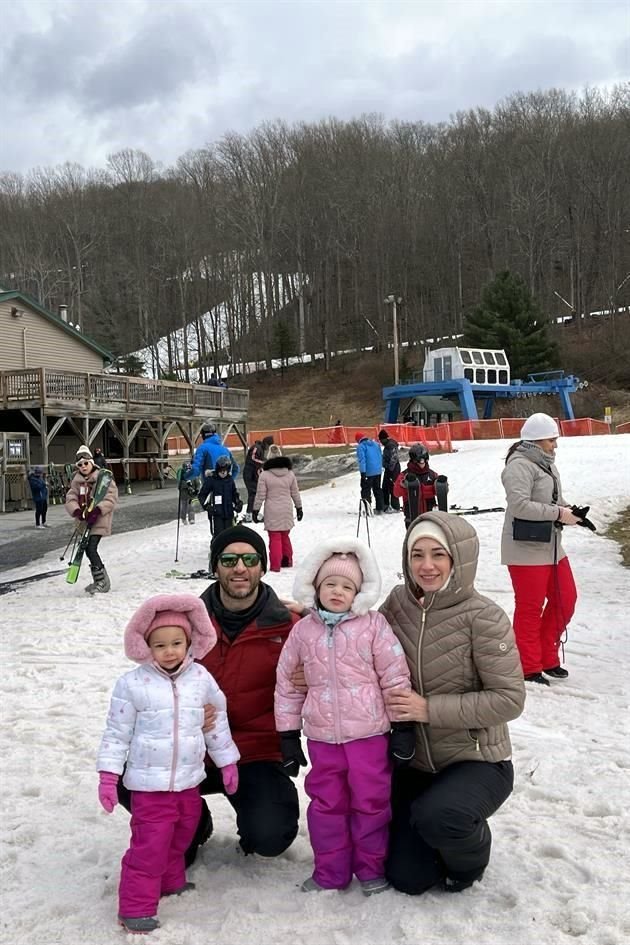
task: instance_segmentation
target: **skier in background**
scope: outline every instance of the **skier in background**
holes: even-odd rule
[[[289,534],[294,524],[293,511],[294,505],[298,522],[303,518],[302,501],[290,458],[283,456],[279,447],[272,445],[269,450],[269,456],[264,464],[263,471],[259,477],[257,491],[254,504],[253,521],[257,523],[260,510],[264,503],[263,521],[269,537],[269,558],[271,571],[280,571],[282,567],[293,567],[293,550]]]
[[[80,522],[84,522],[90,529],[90,535],[85,553],[90,563],[93,582],[84,589],[89,593],[107,593],[111,587],[110,580],[99,552],[99,545],[102,537],[111,534],[113,515],[118,499],[118,491],[113,477],[105,496],[98,505],[88,512],[89,502],[99,474],[99,469],[95,464],[89,447],[82,445],[76,453],[76,471],[66,495],[65,504],[66,511]]]
[[[413,444],[409,450],[407,468],[401,472],[394,483],[393,495],[403,499],[403,508],[405,519],[405,527],[408,528],[411,522],[419,515],[434,509],[436,505],[436,495],[435,484],[438,474],[429,467],[429,451],[421,444]],[[414,492],[417,483],[417,501],[414,508]]]
[[[94,464],[99,468],[106,468],[106,460],[104,454],[100,448],[96,448],[94,451]]]
[[[224,446],[218,433],[215,424],[208,422],[201,427],[201,434],[204,441],[196,448],[192,461],[192,468],[189,478],[201,478],[212,475],[215,469],[217,459],[221,456],[226,456],[230,458],[232,478],[236,479],[240,468],[228,448]]]
[[[378,437],[383,447],[382,461],[383,471],[382,489],[384,509],[385,513],[400,512],[399,498],[393,492],[395,482],[401,471],[398,449],[400,444],[383,429],[379,431]]]
[[[363,433],[359,432],[355,436],[356,444],[356,453],[361,479],[361,498],[369,515],[371,508],[371,497],[373,492],[376,507],[375,512],[379,516],[383,511],[383,495],[381,487],[382,457],[380,445],[374,440],[369,438]]]
[[[178,514],[182,524],[195,524],[195,511],[193,503],[199,492],[199,480],[189,478],[192,468],[192,462],[184,462],[177,473],[179,497],[178,510]]]
[[[246,456],[243,471],[243,478],[247,491],[248,496],[246,513],[243,519],[244,522],[251,522],[253,507],[259,476],[262,471],[263,465],[270,448],[274,442],[274,438],[271,434],[260,440],[256,440],[253,445],[249,447]]]
[[[229,458],[221,455],[217,460],[214,473],[204,479],[199,494],[199,501],[206,510],[210,524],[210,530],[213,537],[235,524],[235,517],[242,509],[243,504],[230,471],[231,464]],[[211,563],[208,571],[213,574]]]
[[[46,524],[46,520],[48,505],[48,489],[44,469],[42,466],[34,466],[28,476],[28,480],[33,500],[35,511],[35,528],[40,529],[51,527]]]

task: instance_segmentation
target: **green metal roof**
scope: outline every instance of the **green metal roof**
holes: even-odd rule
[[[98,354],[106,361],[111,364],[114,360],[114,355],[65,322],[61,318],[40,305],[38,301],[26,293],[18,291],[0,291],[0,302],[4,302],[14,300],[18,300],[32,308],[45,318],[77,340],[82,342]]]

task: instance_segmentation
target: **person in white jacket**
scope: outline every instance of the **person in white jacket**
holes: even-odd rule
[[[131,792],[131,844],[122,859],[119,889],[119,922],[128,932],[145,933],[160,927],[156,915],[160,897],[179,894],[195,887],[186,881],[184,855],[193,838],[200,817],[202,800],[198,788],[205,775],[204,761],[206,750],[221,773],[226,794],[237,792],[239,752],[233,740],[227,718],[225,696],[210,673],[195,660],[204,657],[216,643],[216,634],[202,600],[190,594],[158,595],[145,601],[127,624],[124,640],[126,656],[141,665],[118,679],[113,692],[105,730],[98,755],[99,801],[109,814],[118,802],[117,787],[122,773],[124,786]],[[211,732],[203,733],[204,705],[213,704],[217,713]]]

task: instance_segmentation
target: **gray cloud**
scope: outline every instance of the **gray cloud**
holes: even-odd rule
[[[0,167],[15,170],[72,160],[87,165],[102,165],[107,154],[125,147],[141,148],[167,164],[188,149],[200,147],[230,130],[245,132],[263,120],[310,121],[332,115],[346,119],[364,112],[379,112],[391,119],[439,121],[461,109],[492,106],[512,93],[551,87],[578,89],[588,84],[605,86],[628,79],[628,0],[571,0],[543,5],[535,0],[424,0],[420,4],[401,0],[291,0],[207,0],[111,0],[106,4],[72,0],[15,0],[6,7],[4,41],[0,49],[1,127],[21,127],[0,144]]]

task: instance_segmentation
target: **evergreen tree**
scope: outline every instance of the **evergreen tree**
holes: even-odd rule
[[[463,345],[467,347],[505,349],[510,366],[512,378],[526,379],[528,374],[557,368],[559,355],[557,344],[548,337],[547,325],[539,308],[520,277],[504,270],[483,288],[481,302],[465,317]]]

